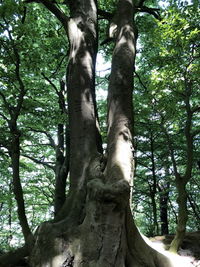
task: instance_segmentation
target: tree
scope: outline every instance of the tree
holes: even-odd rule
[[[139,233],[132,219],[129,204],[130,184],[132,179],[133,165],[133,147],[132,143],[133,109],[132,105],[133,73],[137,33],[133,20],[135,14],[138,10],[151,13],[158,17],[156,11],[147,7],[143,6],[144,1],[139,1],[138,6],[130,0],[120,0],[115,8],[114,15],[97,9],[97,2],[93,0],[74,1],[70,0],[63,4],[69,9],[69,18],[64,11],[65,7],[60,9],[58,4],[45,0],[39,1],[57,17],[66,31],[70,44],[70,52],[67,70],[67,88],[70,134],[70,164],[69,169],[70,175],[69,179],[70,185],[69,192],[65,202],[52,222],[43,223],[37,230],[32,245],[29,244],[30,260],[31,266],[117,266],[170,266],[167,259],[146,245]],[[112,67],[109,84],[108,95],[108,107],[107,158],[102,153],[102,144],[98,126],[98,119],[95,95],[95,67],[98,41],[97,20],[97,14],[101,14],[110,20],[110,36],[115,42],[112,60]]]
[[[148,56],[140,56],[142,62],[147,60],[150,66],[143,65],[142,70],[152,83],[152,93],[147,92],[148,98],[144,99],[144,93],[137,103],[134,99],[134,111],[143,106],[139,115],[141,122],[139,126],[139,148],[146,157],[138,160],[138,165],[142,163],[144,168],[136,172],[146,177],[147,183],[140,187],[140,198],[146,199],[141,193],[144,188],[147,199],[148,211],[154,230],[159,231],[159,226],[157,220],[159,212],[164,227],[162,231],[168,231],[167,204],[169,197],[169,183],[168,178],[172,176],[168,150],[164,144],[167,135],[160,133],[160,113],[165,115],[163,125],[168,126],[173,122],[177,128],[178,114],[182,116],[183,112],[179,104],[177,116],[172,117],[171,105],[167,105],[166,99],[177,101],[164,89],[162,93],[158,88],[160,77],[155,79],[159,66],[158,60],[151,58],[162,48],[163,35],[160,41],[153,33],[158,25],[156,22],[160,17],[154,1],[142,1],[120,0],[117,5],[114,1],[75,0],[61,1],[40,0],[30,4],[20,4],[21,15],[16,14],[16,1],[8,0],[8,10],[13,7],[12,16],[7,27],[13,33],[15,45],[21,58],[19,76],[27,89],[18,117],[17,124],[21,134],[18,139],[20,158],[20,182],[27,181],[20,195],[24,198],[26,205],[27,191],[40,191],[34,195],[38,202],[46,195],[51,207],[54,199],[54,219],[40,225],[32,239],[27,238],[25,246],[16,252],[0,257],[1,264],[15,266],[21,257],[29,256],[31,266],[171,266],[166,258],[147,246],[137,229],[131,215],[129,203],[134,165],[132,140],[134,123],[132,99],[133,81],[133,74],[135,62],[137,31],[136,24],[140,23],[141,28],[145,29],[151,37],[150,42],[144,40],[150,50],[155,43],[157,48]],[[106,77],[109,83],[107,110],[107,134],[105,120],[98,122],[102,118],[96,98],[95,69],[98,42],[102,45],[108,59],[113,51],[111,76]],[[0,139],[3,157],[8,165],[13,151],[10,146],[10,156],[6,148],[6,140],[10,140],[7,125],[9,105],[6,112],[4,101],[15,107],[17,101],[11,97],[6,80],[11,75],[2,71],[4,79],[1,100],[1,125],[5,132]],[[183,138],[179,138],[174,147],[177,151],[179,163],[184,157],[180,147]],[[9,200],[0,206],[0,210],[9,207],[8,223],[11,226],[12,209]],[[194,203],[195,198],[188,197],[198,219],[198,210]],[[36,36],[40,28],[42,37],[33,43],[33,36]],[[166,34],[164,30],[169,21],[159,24],[160,29]],[[22,179],[31,170],[34,179]],[[169,66],[164,66],[164,72],[160,75],[167,77]],[[17,95],[20,90],[15,84],[12,91]],[[66,197],[66,181],[69,177],[69,190]],[[29,225],[36,215],[27,216]],[[2,40],[8,38],[3,29],[1,33]],[[11,187],[5,187],[12,199]],[[56,23],[54,17],[50,15],[49,11],[54,14],[60,23]],[[6,59],[3,55],[0,63],[6,64]],[[27,51],[31,51],[32,58],[27,57]],[[21,33],[23,33],[23,42],[19,43]],[[156,202],[160,198],[160,211]],[[67,104],[64,96],[67,87]],[[23,27],[20,22],[29,21]],[[47,184],[44,176],[50,176]],[[97,78],[96,83],[101,83],[101,78]],[[63,70],[68,62],[66,74]],[[66,86],[62,76],[66,76]],[[104,153],[105,143],[107,143],[106,153]],[[197,190],[191,182],[191,188]],[[37,20],[29,18],[38,16]],[[101,108],[106,109],[101,102]],[[141,12],[149,13],[144,16]],[[49,39],[42,40],[48,35]],[[109,28],[106,33],[105,26]],[[157,70],[152,69],[153,64]]]
[[[163,132],[159,134],[157,141],[162,138],[167,145],[168,153],[164,154],[167,159],[170,156],[172,164],[166,166],[171,166],[172,172],[175,179],[178,196],[177,201],[179,206],[178,213],[178,221],[176,235],[174,240],[171,245],[170,251],[177,251],[183,240],[186,229],[187,217],[188,212],[187,209],[187,187],[190,180],[195,171],[195,144],[199,134],[199,125],[196,119],[199,115],[199,102],[196,94],[200,88],[197,86],[199,66],[199,41],[198,37],[199,31],[197,26],[199,19],[197,2],[191,3],[176,1],[172,1],[164,17],[154,30],[148,29],[154,36],[153,41],[151,39],[143,41],[142,54],[141,61],[143,76],[139,75],[143,82],[143,86],[148,96],[148,100],[154,107],[154,113],[149,115],[155,118]],[[166,151],[166,147],[162,147],[162,152]],[[164,159],[160,165],[164,167]],[[151,53],[152,46],[155,47]],[[193,14],[197,14],[194,18]]]

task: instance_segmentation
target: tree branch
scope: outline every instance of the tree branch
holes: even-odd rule
[[[198,107],[193,107],[191,110],[192,113],[199,112],[200,110],[200,106],[196,106]]]
[[[135,73],[140,83],[144,88],[146,90],[148,90],[146,86],[141,79],[138,73],[135,71]]]
[[[98,11],[98,15],[102,16],[104,18],[102,19],[107,19],[109,21],[113,18],[113,14],[109,12],[105,11],[101,9],[98,9],[97,13]]]
[[[0,91],[0,95],[7,110],[9,111],[10,110],[10,106],[6,99],[5,95]]]
[[[26,0],[25,3],[33,3],[31,2],[41,3],[52,13],[54,14],[63,25],[65,29],[66,31],[67,29],[67,23],[69,19],[65,14],[65,13],[60,10],[54,3],[48,0]]]
[[[138,6],[140,7],[136,7],[136,13],[141,12],[147,13],[154,16],[155,18],[161,21],[161,17],[159,13],[159,9],[157,8],[150,8],[146,6],[140,6],[142,7]]]
[[[178,173],[177,163],[175,158],[173,144],[170,138],[170,136],[167,130],[164,126],[163,121],[164,120],[162,116],[161,117],[162,121],[161,123],[161,127],[166,137],[169,150],[172,162],[174,173],[176,178],[180,176],[179,171]]]
[[[8,122],[9,120],[4,114],[0,112],[0,116],[5,120]]]
[[[55,171],[55,167],[46,162],[45,162],[41,160],[39,160],[33,157],[29,156],[25,154],[21,154],[22,156],[29,159],[38,164],[40,164],[49,168],[53,170],[54,171]]]
[[[65,54],[59,63],[55,71],[51,74],[51,78],[57,73],[62,64],[64,60],[67,56],[67,53],[66,56]]]
[[[15,56],[15,63],[14,61],[15,67],[15,73],[17,80],[19,84],[20,94],[19,92],[17,104],[15,108],[13,109],[9,107],[9,111],[12,118],[14,115],[14,119],[17,120],[18,117],[23,103],[23,99],[25,95],[26,91],[25,92],[25,87],[20,75],[20,64],[21,64],[20,60],[20,56],[17,48],[15,43],[14,42],[11,32],[9,29],[9,23],[5,20],[7,19],[3,18],[5,23],[6,23],[7,27],[6,28],[7,33],[8,31],[9,40],[10,38],[12,48]],[[14,111],[14,113],[11,112]]]
[[[55,149],[56,149],[56,145],[54,140],[50,134],[45,131],[41,130],[38,130],[31,127],[29,127],[30,131],[41,133],[45,134],[49,140],[50,141],[50,145]]]
[[[192,131],[192,136],[194,137],[200,133],[200,129],[197,129]]]
[[[48,82],[55,90],[58,95],[59,93],[59,92],[55,84],[46,76],[45,75],[43,72],[41,74],[44,78],[47,82],[48,80]]]

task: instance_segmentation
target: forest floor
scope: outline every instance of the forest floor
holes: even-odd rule
[[[166,248],[168,247],[172,240],[174,236],[172,235],[160,236],[156,236],[148,239],[151,241],[151,246],[155,249],[164,254],[167,254],[168,258],[169,256],[173,262],[177,262],[176,266],[179,267],[200,267],[200,231],[196,232],[188,233],[186,234],[182,245],[178,252],[178,256],[173,255],[172,253],[166,252]]]

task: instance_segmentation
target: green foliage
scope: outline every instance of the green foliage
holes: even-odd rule
[[[185,127],[187,119],[186,100],[188,95],[192,112],[192,124],[191,133],[197,134],[194,139],[194,152],[193,175],[197,180],[199,186],[199,182],[196,164],[199,147],[199,111],[199,69],[199,9],[197,5],[193,5],[181,4],[173,2],[163,12],[161,21],[157,22],[146,16],[140,16],[137,18],[140,36],[139,42],[139,51],[137,59],[137,70],[134,99],[135,103],[135,128],[138,159],[138,163],[135,182],[135,193],[134,202],[137,203],[138,192],[141,192],[141,183],[145,182],[142,188],[145,198],[138,205],[147,211],[151,201],[150,194],[152,190],[151,186],[153,183],[153,167],[156,175],[156,187],[155,198],[157,203],[158,217],[159,215],[159,186],[170,182],[170,205],[168,209],[168,214],[170,230],[173,233],[175,229],[174,220],[174,212],[177,213],[176,196],[176,190],[174,182],[174,175],[169,148],[169,140],[166,139],[165,131],[168,132],[175,155],[177,165],[181,174],[185,171],[187,159],[187,149],[185,135]],[[194,224],[194,213],[188,201],[189,215],[188,231],[199,229],[197,224]],[[140,224],[146,215],[137,210],[136,205],[136,218]],[[151,137],[153,137],[154,150],[153,148],[155,166],[152,166],[151,146],[152,142]],[[199,194],[194,189],[195,203],[198,203]],[[187,191],[191,192],[189,188],[194,182],[190,181]],[[144,231],[149,234],[148,228]],[[150,184],[150,192],[148,188]]]
[[[20,164],[20,177],[23,189],[28,220],[32,230],[36,228],[41,222],[52,218],[55,181],[56,141],[57,127],[59,123],[67,124],[66,114],[62,114],[58,101],[59,82],[65,78],[67,60],[68,42],[64,34],[64,30],[56,19],[42,6],[36,3],[27,4],[19,0],[3,0],[0,5],[0,171],[0,230],[1,250],[9,250],[23,243],[22,235],[17,216],[17,208],[12,189],[12,172],[9,151],[11,136],[9,129],[9,121],[19,102],[22,82],[25,89],[25,93],[17,123],[20,133],[20,147],[21,151]],[[138,225],[142,231],[148,235],[155,235],[155,219],[152,206],[154,198],[156,203],[157,221],[160,230],[161,226],[160,217],[160,199],[165,193],[169,193],[168,209],[169,231],[174,233],[176,224],[177,205],[176,201],[177,195],[175,186],[173,169],[166,137],[163,129],[167,130],[173,145],[176,161],[180,172],[184,173],[187,160],[187,151],[184,129],[187,118],[187,113],[185,108],[186,84],[191,90],[190,101],[191,109],[196,110],[193,114],[192,121],[192,131],[195,135],[194,142],[194,153],[192,178],[187,187],[188,193],[192,195],[191,201],[195,206],[196,212],[200,217],[200,212],[198,208],[200,198],[199,193],[200,184],[197,163],[200,157],[199,144],[199,99],[199,75],[200,71],[199,62],[199,27],[200,21],[198,1],[192,1],[192,5],[181,1],[161,1],[167,4],[161,10],[162,21],[158,21],[148,14],[137,14],[136,19],[139,35],[137,46],[137,51],[134,96],[134,113],[135,121],[134,125],[136,156],[136,166],[133,197],[133,210]],[[106,94],[109,77],[109,69],[104,72],[97,72],[96,77],[97,98],[100,126],[104,142],[106,138]],[[99,47],[99,53],[104,61],[100,69],[104,70],[111,58],[114,42]],[[197,218],[192,207],[188,201],[189,215],[188,230],[193,231],[199,229]],[[99,44],[107,38],[107,32],[108,22],[103,18],[99,23]],[[114,12],[116,0],[107,1],[101,0],[98,7],[109,12]],[[144,1],[148,7],[158,7],[158,1]],[[60,8],[67,10],[59,1]]]

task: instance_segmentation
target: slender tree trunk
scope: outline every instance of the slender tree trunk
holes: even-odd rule
[[[200,229],[200,211],[196,203],[195,202],[195,201],[191,195],[189,193],[187,197],[191,207],[195,216],[196,217],[198,230]]]
[[[153,185],[151,186],[150,187],[151,192],[150,193],[152,203],[153,215],[153,222],[154,230],[153,228],[154,234],[158,235],[159,233],[158,219],[157,212],[156,198],[157,188],[156,170],[156,167],[154,153],[154,140],[152,132],[151,131],[150,141],[151,157],[152,171]]]
[[[13,182],[9,183],[9,204],[8,211],[9,209],[8,218],[9,232],[7,244],[8,243],[10,247],[11,243],[10,243],[12,239],[13,235],[12,234],[12,211],[13,207],[12,192],[12,183]]]
[[[179,207],[177,228],[175,236],[170,246],[170,251],[177,253],[178,250],[182,243],[186,230],[186,226],[188,218],[187,203],[187,195],[186,186],[192,175],[193,159],[193,143],[194,137],[191,132],[192,128],[192,117],[193,115],[190,104],[190,97],[192,93],[192,83],[186,78],[187,70],[184,77],[185,79],[185,101],[186,115],[187,113],[185,127],[184,131],[186,140],[186,169],[184,175],[181,176],[178,172],[176,166],[175,159],[172,152],[172,155],[175,168],[175,177],[177,188],[178,194],[178,198],[177,200]]]
[[[161,186],[159,186],[159,196],[160,208],[160,212],[161,230],[161,235],[165,235],[169,234],[168,219],[168,210],[169,192],[169,183],[166,184],[168,185],[164,188],[161,188]]]
[[[183,241],[185,234],[186,230],[186,226],[188,217],[187,204],[187,198],[186,185],[184,182],[182,177],[180,177],[176,179],[177,184],[178,196],[177,202],[178,204],[179,209],[178,210],[178,222],[175,236],[170,245],[170,252],[175,252],[176,254]]]
[[[17,205],[18,218],[20,223],[25,241],[25,243],[28,243],[29,239],[32,235],[31,231],[29,227],[26,215],[24,201],[23,196],[23,192],[20,179],[19,161],[20,155],[20,133],[18,129],[17,130],[17,125],[15,121],[11,121],[10,123],[11,141],[11,145],[9,151],[11,158],[13,177],[13,189]]]
[[[157,205],[155,197],[155,193],[151,192],[150,194],[151,196],[151,200],[153,215],[153,233],[151,234],[155,235],[159,235],[159,229],[158,222],[157,209]]]
[[[59,123],[57,129],[57,135],[58,143],[56,147],[56,166],[55,171],[56,177],[55,192],[54,203],[55,217],[61,209],[66,199],[66,182],[69,171],[69,159],[70,151],[69,153],[70,148],[69,137],[69,131],[66,126],[62,123]],[[62,81],[60,81],[60,90],[58,93],[59,101],[58,99],[60,111],[62,116],[67,116],[66,112],[64,95],[65,87],[65,83]]]

